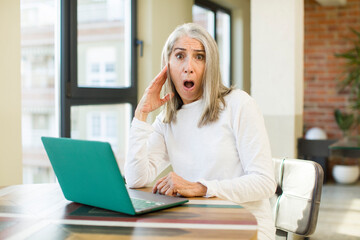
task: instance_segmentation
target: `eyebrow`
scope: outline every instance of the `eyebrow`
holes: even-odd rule
[[[175,47],[174,51],[177,50],[185,51],[188,49],[182,48],[178,48],[180,47],[176,48]],[[205,50],[199,50],[195,49],[194,51],[199,52],[205,52]]]

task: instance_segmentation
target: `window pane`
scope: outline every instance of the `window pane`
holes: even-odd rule
[[[220,65],[221,70],[222,78],[224,85],[229,87],[230,85],[230,67],[229,69],[230,63],[230,16],[227,14],[220,11],[218,11],[217,14],[216,20],[217,28],[217,32],[216,34],[217,38],[217,42],[219,50],[220,58]]]
[[[23,183],[38,183],[55,182],[55,176],[40,139],[43,136],[58,136],[58,122],[56,117],[58,110],[55,99],[57,88],[55,88],[54,39],[54,32],[56,17],[55,0],[21,0],[21,69],[22,91],[22,136],[23,158]]]
[[[79,87],[91,87],[118,88],[130,86],[130,63],[131,59],[130,54],[130,0],[78,0],[77,6],[78,36],[78,83]]]
[[[127,148],[128,130],[130,128],[131,112],[131,104],[112,104],[110,105],[101,105],[75,106],[71,107],[71,137],[77,139],[81,139],[105,141],[110,143],[118,162],[120,168],[123,173],[123,168],[125,160],[125,153]]]
[[[214,13],[211,11],[196,5],[193,5],[192,10],[193,22],[198,24],[204,27],[210,33],[213,38],[215,37],[214,30]]]

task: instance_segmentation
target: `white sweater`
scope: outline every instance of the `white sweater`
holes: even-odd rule
[[[192,103],[184,105],[178,110],[175,123],[166,124],[162,122],[162,116],[158,116],[153,125],[134,119],[131,125],[128,156],[125,165],[125,176],[128,186],[135,188],[142,187],[152,182],[161,171],[171,164],[174,171],[180,176],[189,181],[201,183],[207,187],[207,196],[216,196],[239,204],[251,211],[258,220],[258,239],[275,239],[275,229],[270,207],[269,198],[274,194],[276,187],[272,160],[269,143],[264,123],[263,118],[254,100],[246,93],[240,90],[234,90],[225,97],[226,107],[221,113],[217,121],[199,128],[198,123],[202,113],[204,103],[202,99]]]

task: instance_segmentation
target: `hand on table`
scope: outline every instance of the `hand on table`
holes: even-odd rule
[[[169,93],[165,96],[162,98],[160,98],[160,95],[162,87],[165,83],[167,78],[167,66],[165,66],[162,70],[153,80],[147,88],[144,93],[135,111],[135,117],[140,120],[142,121],[146,121],[146,119],[149,113],[157,109],[170,100],[170,98],[175,94],[173,93]]]
[[[158,180],[155,184],[152,191],[154,193],[158,192],[159,193],[164,195],[173,196],[177,196],[178,194],[185,197],[190,197],[205,196],[207,191],[207,187],[206,187],[200,183],[196,182],[191,182],[184,179],[175,173],[171,171],[168,175]]]

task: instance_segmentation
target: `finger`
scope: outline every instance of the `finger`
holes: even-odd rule
[[[171,173],[169,173],[162,182],[163,183],[160,183],[158,187],[158,191],[162,194],[166,194],[164,193],[170,188],[172,188],[171,179]]]
[[[158,182],[153,186],[152,190],[153,191],[151,192],[155,194],[157,192],[157,188]]]
[[[188,197],[187,191],[185,189],[185,191],[181,189],[177,189],[177,194],[179,194],[179,195],[184,197]]]
[[[158,185],[167,177],[165,176],[161,178],[155,183],[155,185],[153,187],[152,192],[155,193],[156,193],[158,189]]]
[[[174,95],[175,94],[171,92],[171,93],[166,94],[166,96],[164,98],[160,99],[162,105],[169,101]]]
[[[164,177],[163,177],[158,180],[156,182],[153,187],[152,192],[155,193],[157,192],[157,188],[160,183],[164,180]]]
[[[154,79],[152,82],[151,87],[160,86],[164,85],[165,82],[167,78],[167,66],[165,66],[161,71]]]
[[[170,189],[170,186],[168,185],[166,185],[162,187],[159,191],[159,193],[164,194]]]
[[[168,188],[168,187],[164,182],[164,181],[158,185],[156,189],[157,193],[162,194],[164,194]]]
[[[168,68],[166,64],[164,67],[160,72],[155,78],[155,79],[160,80],[165,82],[165,81],[167,77],[167,70]]]
[[[167,72],[167,68],[169,67],[165,66],[152,81],[152,83],[158,81],[159,79],[163,79],[164,77],[166,80]]]
[[[159,184],[157,187],[158,192],[161,192],[163,188],[167,185],[167,181],[165,180],[160,183]]]
[[[171,196],[175,196],[176,194],[176,192],[174,192],[174,189],[170,188],[164,193],[164,195]]]
[[[170,196],[173,196],[174,194],[175,189],[173,185],[172,185],[170,181],[167,181],[166,185],[164,186],[162,190],[162,194]]]

